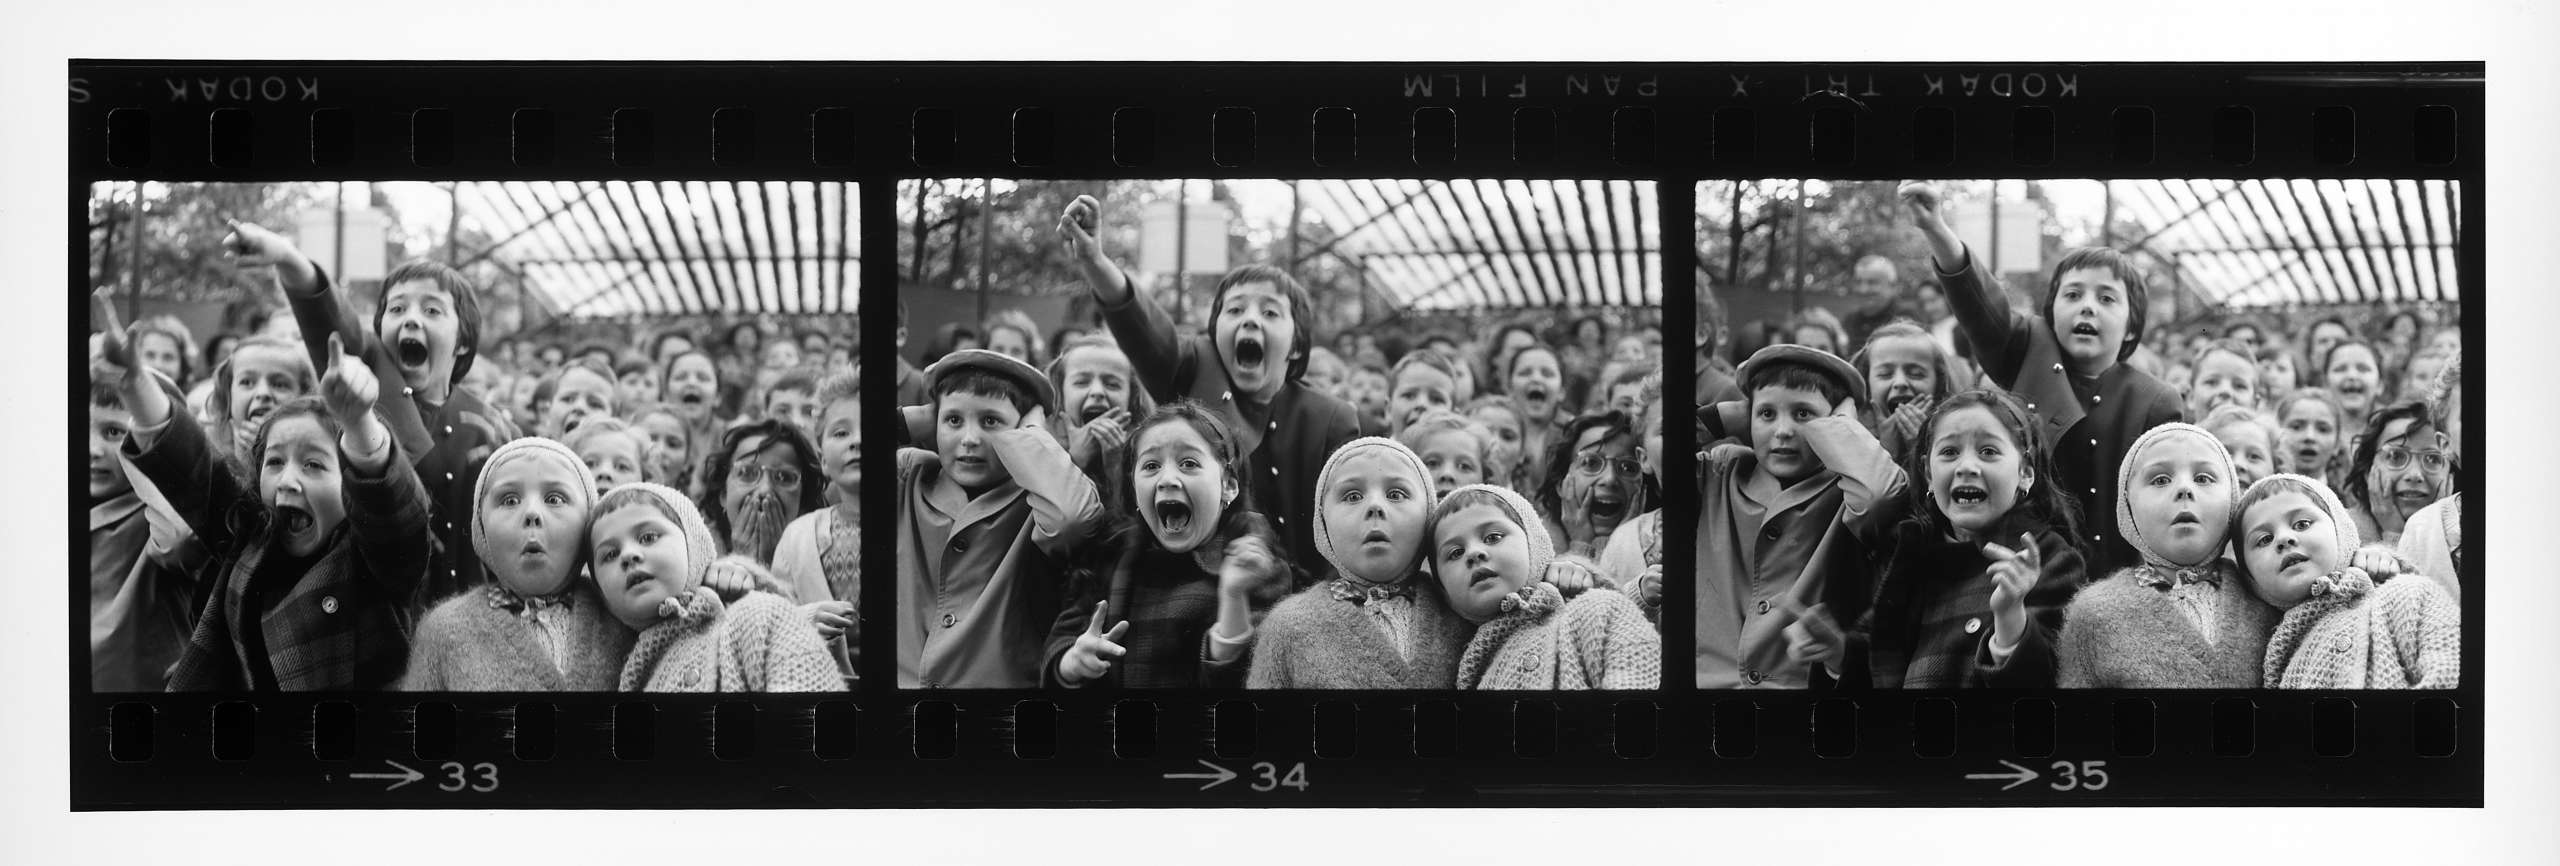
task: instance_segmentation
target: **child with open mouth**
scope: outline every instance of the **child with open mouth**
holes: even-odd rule
[[[1551,539],[1527,500],[1505,488],[1472,484],[1454,491],[1432,511],[1430,563],[1439,586],[1456,614],[1477,626],[1458,660],[1454,683],[1460,689],[1508,690],[1652,689],[1660,686],[1660,637],[1633,600],[1611,588],[1591,588],[1568,600],[1558,586],[1543,579],[1557,558]]]
[[[1863,419],[1889,453],[1900,459],[1915,439],[1923,422],[1928,419],[1937,404],[1955,393],[1957,385],[1945,348],[1927,331],[1909,320],[1896,320],[1876,329],[1850,361],[1867,376],[1867,388],[1873,402]]]
[[[1099,485],[1107,486],[1113,481],[1107,476],[1115,451],[1128,441],[1128,426],[1152,411],[1152,404],[1138,385],[1129,360],[1116,341],[1106,335],[1084,335],[1064,344],[1046,372],[1062,399],[1062,422],[1054,427],[1077,466]]]
[[[280,285],[316,369],[330,359],[328,340],[332,337],[368,366],[375,378],[399,390],[375,409],[427,491],[430,526],[437,538],[428,579],[427,598],[441,598],[485,582],[467,531],[480,464],[495,447],[520,435],[514,423],[471,391],[461,387],[479,353],[480,294],[462,273],[433,261],[415,260],[398,265],[380,283],[369,327],[331,277],[282,237],[259,226],[234,222],[223,248],[240,268],[269,271]]]
[[[2150,311],[2145,275],[2123,252],[2098,246],[2071,250],[2054,264],[2039,310],[2013,310],[1995,278],[1986,274],[1944,217],[1944,196],[1935,183],[1908,181],[1896,192],[1932,253],[1935,269],[1983,373],[1995,384],[2016,394],[2053,434],[2055,481],[2079,501],[2087,530],[2091,572],[2103,574],[2140,560],[2128,541],[2115,533],[2118,493],[2106,468],[2135,438],[2161,424],[2180,420],[2183,404],[2176,389],[2128,362],[2140,347]]]
[[[595,583],[586,578],[588,523],[601,486],[571,448],[545,438],[526,437],[501,445],[484,464],[473,519],[474,544],[493,582],[478,591],[456,595],[439,603],[419,622],[401,689],[405,691],[613,691],[635,634],[608,611]]]
[[[2329,481],[2343,475],[2342,449],[2345,411],[2334,395],[2325,388],[2305,387],[2290,392],[2274,407],[2280,431],[2279,451],[2283,471]]]
[[[1232,270],[1220,279],[1211,298],[1205,333],[1181,333],[1150,293],[1139,292],[1103,249],[1101,201],[1080,195],[1062,211],[1057,227],[1114,336],[1132,364],[1145,391],[1159,404],[1188,397],[1221,414],[1247,456],[1242,471],[1254,501],[1272,518],[1293,563],[1319,563],[1317,535],[1304,516],[1315,512],[1315,473],[1337,449],[1364,429],[1353,408],[1303,382],[1313,342],[1314,307],[1306,289],[1283,268],[1252,263]]]
[[[2255,688],[2277,611],[2258,595],[2228,556],[2236,492],[2232,460],[2219,441],[2203,428],[2181,422],[2157,426],[2135,441],[2120,462],[2116,518],[2120,530],[2140,552],[2143,561],[2083,587],[2067,606],[2057,649],[2059,685],[2064,688]]]
[[[229,359],[217,365],[212,374],[214,385],[209,395],[207,425],[216,453],[232,466],[236,477],[251,477],[248,455],[254,453],[253,441],[269,415],[285,402],[314,393],[318,379],[301,347],[283,338],[262,335],[243,339]]]
[[[1546,459],[1545,484],[1537,490],[1538,501],[1552,526],[1550,532],[1564,541],[1566,554],[1591,559],[1607,548],[1612,534],[1631,517],[1650,508],[1660,495],[1642,469],[1633,418],[1613,411],[1577,419],[1562,430]]]
[[[1505,389],[1521,422],[1521,448],[1524,455],[1544,455],[1548,453],[1556,436],[1556,428],[1572,418],[1560,415],[1565,396],[1559,355],[1543,343],[1528,346],[1508,355],[1508,367],[1504,372]],[[1541,489],[1547,482],[1547,468],[1543,459],[1529,459],[1522,466],[1521,489]]]
[[[1243,685],[1257,621],[1294,585],[1292,570],[1266,520],[1253,511],[1237,472],[1243,454],[1217,414],[1187,399],[1158,408],[1135,426],[1128,447],[1115,454],[1113,494],[1121,521],[1097,548],[1099,563],[1085,572],[1048,639],[1048,682],[1071,688],[1094,686],[1128,688],[1237,687]]]
[[[2287,474],[2263,479],[2240,496],[2235,530],[2244,572],[2258,594],[2283,612],[2266,646],[2262,686],[2289,689],[2451,689],[2459,683],[2461,669],[2460,605],[2436,581],[2415,572],[2386,546],[2360,548],[2361,536],[2343,503],[2317,479]]]
[[[1430,474],[1418,455],[1394,440],[1366,436],[1343,445],[1323,465],[1316,490],[1320,503],[1314,514],[1320,555],[1333,567],[1333,577],[1280,602],[1262,622],[1255,643],[1247,686],[1254,688],[1363,689],[1441,689],[1455,683],[1455,665],[1471,626],[1452,611],[1436,582],[1420,579],[1432,499]]]
[[[1938,403],[1902,460],[1908,476],[1926,481],[1911,488],[1908,517],[1895,528],[1895,542],[1878,578],[1874,603],[1853,628],[1844,628],[1818,603],[1786,631],[1791,659],[1828,668],[1845,687],[1912,689],[1995,687],[2051,688],[2055,681],[2055,642],[2066,605],[2084,578],[2075,510],[2054,481],[2049,452],[2031,413],[2007,393],[1987,389],[1963,392]]]
[[[809,613],[781,596],[761,590],[747,591],[730,601],[706,583],[716,567],[762,576],[763,568],[738,557],[718,557],[711,530],[693,504],[678,491],[645,482],[620,487],[597,502],[589,526],[592,573],[608,611],[637,635],[618,676],[618,690],[628,692],[840,692],[846,687]]]
[[[2364,537],[2383,544],[2397,545],[2410,517],[2453,492],[2455,479],[2450,439],[2434,425],[2426,404],[2412,402],[2393,405],[2374,411],[2357,440],[2342,489],[2349,491],[2352,516]]]
[[[1425,413],[1451,410],[1457,401],[1458,377],[1455,363],[1435,350],[1417,349],[1407,353],[1394,367],[1390,374],[1387,415],[1392,432],[1387,435],[1396,436]]]
[[[690,442],[694,444],[684,474],[696,482],[702,477],[701,466],[708,458],[708,451],[719,441],[724,430],[723,420],[718,416],[720,385],[718,365],[711,354],[698,348],[677,352],[667,361],[663,377],[664,407],[683,421]]]
[[[163,493],[196,537],[226,563],[169,680],[172,691],[380,690],[398,680],[409,656],[409,622],[428,569],[431,539],[425,490],[395,438],[373,412],[381,385],[368,367],[331,336],[319,397],[286,401],[267,414],[247,453],[254,474],[240,480],[214,455],[206,432],[189,413],[175,411],[180,396],[173,385],[140,370],[110,305],[99,304],[104,330],[91,379],[115,384],[134,424],[124,443],[125,458]]]
[[[2380,356],[2372,345],[2360,339],[2350,338],[2333,344],[2320,361],[2321,384],[2335,396],[2345,413],[2342,423],[2344,429],[2359,429],[2369,415],[2376,410],[2381,399],[2382,378]]]

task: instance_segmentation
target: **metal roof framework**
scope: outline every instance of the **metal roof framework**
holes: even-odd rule
[[[1467,180],[1441,181],[1349,179],[1275,182],[1294,185],[1309,218],[1336,229],[1333,240],[1297,255],[1295,265],[1327,254],[1362,266],[1370,289],[1399,307],[1415,310],[1457,310],[1658,305],[1661,301],[1660,238],[1654,186],[1651,182],[1583,180]]]
[[[485,247],[463,251],[462,264],[491,259],[522,275],[527,289],[566,318],[601,318],[743,311],[814,314],[855,312],[859,283],[858,204],[852,184],[835,182],[656,181],[556,182],[459,182],[451,187],[456,221],[493,240]]]
[[[2458,182],[2432,180],[2169,180],[2107,181],[2114,207],[2150,232],[2124,246],[2156,255],[2175,266],[2180,283],[2208,302],[2230,308],[2459,299],[2457,256],[2462,223]]]

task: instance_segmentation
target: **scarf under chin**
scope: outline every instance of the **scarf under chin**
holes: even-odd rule
[[[2184,564],[2174,563],[2156,552],[2154,543],[2143,537],[2136,522],[2130,499],[2143,452],[2151,446],[2177,436],[2193,437],[2204,443],[2216,459],[2220,478],[2229,479],[2233,477],[2233,464],[2226,448],[2210,432],[2191,424],[2172,422],[2154,427],[2135,440],[2126,450],[2117,470],[2117,489],[2114,504],[2117,526],[2121,537],[2139,553],[2144,563],[2166,573],[2210,569],[2213,560],[2220,557],[2219,550],[2201,563]],[[2228,544],[2228,526],[2222,528]],[[2238,498],[2235,494],[2230,503],[2236,505]]]

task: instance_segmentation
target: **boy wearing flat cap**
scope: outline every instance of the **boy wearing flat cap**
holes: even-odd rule
[[[1750,444],[1720,444],[1700,465],[1700,516],[1697,530],[1696,669],[1699,688],[1806,687],[1810,668],[1788,660],[1783,630],[1811,606],[1826,605],[1834,619],[1862,614],[1870,595],[1869,555],[1899,516],[1906,475],[1859,420],[1858,408],[1865,398],[1865,379],[1837,356],[1803,346],[1775,344],[1754,354],[1738,371],[1745,400],[1700,407],[1705,442],[1736,436]]]
[[[898,667],[901,688],[1028,688],[1039,686],[1047,636],[1064,603],[1064,561],[1103,516],[1097,488],[1044,426],[1056,394],[1046,376],[1019,360],[992,351],[966,349],[943,357],[925,372],[930,405],[906,407],[905,440],[898,454]]]

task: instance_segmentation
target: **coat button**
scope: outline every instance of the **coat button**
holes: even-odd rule
[[[952,628],[956,623],[956,617],[946,613],[941,618],[942,625],[946,628]]]
[[[1746,684],[1753,685],[1759,685],[1764,681],[1764,677],[1761,673],[1756,671],[1747,670],[1743,672],[1743,678]]]
[[[415,388],[405,387],[401,390],[404,396],[415,396]]]
[[[2032,402],[2028,402],[2027,406],[2031,411],[2035,410],[2036,404]]]
[[[1979,617],[1974,617],[1967,620],[1964,625],[1964,632],[1969,635],[1978,633],[1981,627],[1981,621]]]
[[[967,538],[955,538],[951,543],[951,548],[954,553],[966,553],[970,546]]]
[[[321,607],[324,613],[335,614],[339,609],[339,604],[337,600],[334,596],[324,596],[321,602]]]
[[[449,482],[456,480],[456,473],[448,472],[444,474],[444,479]]]
[[[1279,472],[1278,467],[1274,466],[1270,468],[1271,474],[1275,477],[1279,476]]]
[[[1276,431],[1278,425],[1275,419],[1268,424],[1268,429]]]
[[[1771,610],[1771,604],[1766,600],[1762,600],[1757,603],[1756,608],[1759,613],[1766,614]]]
[[[1220,396],[1220,401],[1232,401],[1232,391],[1223,391]]]
[[[2101,403],[2103,400],[2103,395],[2095,395],[2091,398],[2093,403]]]
[[[1781,529],[1774,525],[1764,530],[1763,534],[1765,539],[1774,540],[1779,538],[1781,534]]]
[[[2059,373],[2064,371],[2064,365],[2060,363],[2055,363],[2053,366],[2053,371]]]
[[[447,435],[451,435],[453,432],[453,428],[448,425],[443,428],[443,432]]]

